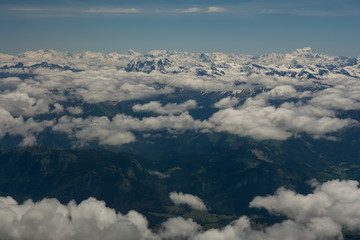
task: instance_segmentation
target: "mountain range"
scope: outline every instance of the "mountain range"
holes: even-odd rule
[[[330,56],[318,53],[308,47],[288,53],[257,56],[216,53],[193,53],[157,50],[144,54],[129,50],[126,54],[85,52],[81,53],[58,52],[54,50],[30,51],[16,55],[0,54],[0,194],[0,207],[12,209],[16,205],[20,209],[45,204],[48,198],[56,199],[58,208],[73,209],[90,203],[100,207],[102,201],[113,211],[131,214],[124,217],[147,235],[142,239],[198,239],[208,232],[220,231],[220,235],[233,228],[240,234],[269,234],[276,229],[289,229],[289,224],[301,232],[307,232],[316,239],[357,238],[360,229],[350,224],[360,218],[345,211],[334,213],[332,207],[344,202],[340,192],[351,187],[354,196],[346,203],[360,204],[358,193],[360,149],[360,58]],[[271,202],[271,198],[280,198],[282,193],[295,200],[285,209]],[[327,195],[334,204],[320,211],[315,197]],[[176,222],[175,227],[188,226],[188,235],[170,235],[172,222]],[[132,211],[143,214],[149,223],[132,219]],[[338,230],[332,235],[319,227],[335,225]],[[85,225],[72,222],[72,217],[66,217],[63,221],[90,229],[87,220]],[[311,206],[312,212],[302,215],[304,205]],[[103,230],[103,217],[95,225]],[[301,218],[291,215],[299,209]],[[10,201],[7,195],[18,202],[7,205]],[[329,185],[333,186],[333,192],[324,189]],[[34,205],[29,204],[28,199],[35,201]],[[13,218],[22,219],[26,214]],[[295,201],[303,196],[305,200]]]
[[[340,74],[357,78],[360,77],[359,68],[360,58],[346,57],[334,57],[321,54],[316,52],[309,47],[301,49],[297,49],[291,53],[283,54],[278,54],[274,53],[258,56],[217,53],[192,53],[172,51],[165,51],[155,50],[145,54],[138,53],[130,50],[125,54],[112,53],[108,54],[89,52],[74,54],[66,52],[58,52],[52,49],[46,50],[31,51],[16,55],[0,54],[2,69],[11,68],[63,68],[63,70],[68,70],[69,66],[81,69],[83,63],[88,68],[116,67],[118,69],[123,69],[128,72],[143,72],[145,73],[158,72],[165,74],[187,73],[199,76],[210,76],[214,77],[223,76],[231,76],[235,75],[246,76],[252,75],[283,76],[295,78],[304,78],[323,79],[332,74]]]

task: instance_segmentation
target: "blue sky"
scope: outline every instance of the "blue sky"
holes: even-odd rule
[[[297,48],[308,46],[319,52],[331,55],[360,56],[360,0],[354,0],[242,0],[238,1],[230,0],[185,0],[179,1],[171,0],[143,0],[123,1],[105,0],[101,1],[89,0],[64,0],[60,1],[38,0],[32,0],[30,5],[29,0],[0,0],[0,26],[1,30],[0,45],[0,53],[19,53],[27,50],[46,49],[53,48],[60,51],[82,52],[86,50],[108,52],[125,52],[130,48],[140,52],[145,52],[155,49],[173,50],[195,52],[211,52],[218,51],[257,55],[274,52],[290,52]]]

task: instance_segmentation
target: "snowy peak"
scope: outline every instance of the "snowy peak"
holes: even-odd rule
[[[151,73],[151,72],[156,70],[162,73],[166,73],[168,72],[165,68],[170,67],[173,65],[169,59],[167,58],[156,58],[142,57],[144,58],[134,60],[128,63],[125,69],[125,71],[130,72],[140,72]]]
[[[218,52],[212,53],[194,53],[160,50],[154,50],[144,54],[138,53],[130,48],[126,54],[115,53],[103,54],[105,53],[87,51],[82,53],[59,52],[53,49],[46,50],[28,51],[21,54],[15,55],[0,54],[0,68],[5,71],[10,71],[10,69],[25,69],[32,70],[38,68],[52,68],[56,65],[59,70],[74,69],[79,70],[107,68],[129,72],[136,72],[168,74],[188,74],[203,77],[229,77],[257,75],[262,76],[271,76],[286,77],[302,79],[324,79],[330,74],[338,74],[349,77],[360,78],[360,68],[359,59],[346,57],[335,57],[322,54],[315,52],[311,47],[306,47],[301,49],[297,49],[290,53],[281,54],[275,53],[267,54],[257,57],[246,55],[227,54]],[[21,68],[16,64],[21,63]]]
[[[141,53],[137,52],[132,49],[130,49],[127,51],[127,55],[132,56],[138,56],[143,55]]]
[[[306,48],[298,49],[297,49],[290,54],[294,56],[294,57],[298,59],[299,58],[304,58],[309,59],[311,60],[315,58],[319,59],[324,58],[328,58],[327,56],[323,55],[320,54],[316,52],[310,47],[304,47]]]
[[[307,54],[315,54],[315,51],[310,47],[305,47],[301,49],[297,49],[291,53],[294,55]]]

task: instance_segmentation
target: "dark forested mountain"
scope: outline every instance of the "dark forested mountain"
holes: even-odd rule
[[[51,148],[45,146],[31,147],[2,147],[0,153],[1,164],[0,177],[0,189],[3,196],[9,195],[21,202],[27,199],[40,200],[45,197],[54,197],[65,203],[73,199],[80,202],[92,196],[105,201],[107,205],[121,212],[126,212],[132,209],[138,210],[150,218],[162,214],[171,214],[172,210],[166,207],[173,205],[168,196],[171,191],[185,192],[195,194],[205,201],[211,213],[228,216],[227,220],[231,220],[236,216],[254,213],[255,210],[249,208],[248,204],[255,196],[271,194],[281,186],[306,194],[312,192],[308,181],[314,179],[323,182],[333,179],[349,179],[360,180],[359,168],[360,134],[353,131],[346,131],[341,134],[345,141],[313,140],[311,136],[283,141],[264,141],[260,142],[235,138],[230,135],[217,136],[219,142],[235,141],[229,146],[216,146],[209,148],[207,152],[201,151],[170,151],[152,159],[126,153],[116,153],[101,149],[67,150]],[[193,139],[190,144],[200,146],[206,142],[204,136]],[[163,218],[154,218],[154,224],[162,222]],[[177,144],[187,144],[178,140]]]

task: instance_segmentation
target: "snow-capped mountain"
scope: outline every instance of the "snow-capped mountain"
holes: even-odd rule
[[[286,77],[302,79],[323,79],[331,75],[338,74],[357,78],[360,77],[360,59],[358,58],[331,56],[321,54],[316,52],[307,46],[306,48],[301,49],[297,49],[291,53],[281,54],[274,53],[262,55],[257,57],[248,55],[241,55],[218,53],[192,53],[172,51],[166,51],[156,50],[143,54],[130,50],[125,54],[111,53],[107,54],[90,52],[78,53],[58,52],[54,50],[46,50],[30,51],[13,56],[5,54],[0,54],[0,66],[3,69],[16,68],[50,68],[54,67],[65,70],[75,69],[79,70],[84,69],[115,68],[119,70],[124,70],[128,72],[135,72],[171,74],[186,73],[197,76],[223,77],[232,76],[243,76],[258,75]]]
[[[273,219],[259,216],[259,211],[249,212],[249,206],[274,208],[274,198],[279,209],[302,198],[307,199],[314,207],[309,210],[318,209],[319,201],[331,203],[320,215],[311,215],[306,222],[295,219],[285,221],[284,228],[297,226],[297,232],[309,233],[307,227],[320,235],[309,234],[310,239],[329,239],[323,223],[331,225],[341,240],[343,231],[340,225],[351,234],[359,229],[359,216],[346,211],[342,214],[337,209],[358,208],[360,196],[359,182],[333,180],[322,185],[314,180],[326,181],[332,178],[360,180],[359,169],[360,129],[360,58],[334,57],[317,53],[310,48],[303,48],[290,53],[255,56],[218,53],[193,53],[157,50],[144,54],[129,50],[126,54],[85,52],[72,53],[49,50],[30,51],[16,55],[0,54],[0,187],[3,195],[16,196],[24,203],[20,204],[10,197],[0,199],[6,204],[0,222],[24,230],[24,221],[33,224],[30,217],[45,219],[41,226],[50,222],[50,229],[58,229],[58,221],[45,221],[61,217],[60,222],[73,234],[75,229],[94,229],[94,221],[86,221],[90,209],[109,216],[119,225],[109,225],[108,217],[100,230],[136,229],[150,233],[146,219],[130,209],[141,209],[161,234],[166,223],[165,218],[182,214],[187,217],[196,217],[205,226],[218,226],[234,221],[221,230],[203,230],[192,220],[182,220],[178,216],[167,222],[181,221],[194,238],[208,239],[206,233],[227,232],[259,236],[280,228],[282,223],[267,228],[254,224],[242,217],[234,222],[236,216],[247,214],[264,224],[267,219],[271,224],[280,220],[279,216]],[[280,186],[290,186],[305,191],[309,187],[303,183],[309,180],[316,187],[310,197],[280,188],[273,196],[269,196]],[[104,201],[123,212],[131,211],[126,215],[115,214],[114,210],[106,209]],[[47,197],[57,197],[63,202],[75,199],[66,206]],[[76,221],[80,207],[85,214],[82,221]],[[20,198],[46,199],[40,202],[24,201]],[[344,189],[352,199],[343,203]],[[206,197],[206,207],[200,198],[183,191]],[[169,239],[165,235],[151,239]],[[128,225],[135,222],[140,223],[140,227]],[[98,197],[101,201],[91,198],[84,200],[88,196]],[[208,210],[212,210],[202,216],[199,212]],[[182,229],[177,222],[173,229]],[[113,153],[101,149],[113,150],[120,153]],[[357,191],[359,196],[354,200],[353,196]],[[178,231],[181,239],[187,237]],[[32,214],[23,213],[25,208]],[[65,214],[54,211],[54,207]],[[185,203],[190,206],[181,207]]]
[[[334,134],[340,130],[357,126],[360,121],[358,113],[360,109],[360,71],[359,58],[335,57],[317,53],[310,48],[304,48],[285,54],[270,54],[257,57],[252,56],[218,53],[193,53],[157,50],[143,54],[130,50],[125,54],[111,53],[107,54],[90,52],[78,53],[58,52],[54,50],[29,51],[15,56],[0,54],[0,140],[6,136],[17,144],[32,145],[51,134],[59,138],[64,134],[70,139],[69,146],[91,144],[119,146],[138,141],[146,141],[156,132],[166,131],[172,136],[187,131],[206,133],[228,133],[241,137],[247,137],[259,140],[283,140],[303,134],[307,134],[315,138],[335,138]],[[15,140],[11,136],[22,136]]]

